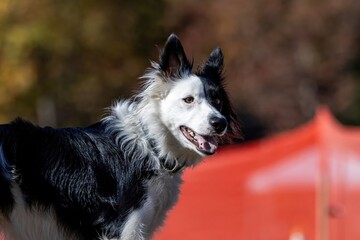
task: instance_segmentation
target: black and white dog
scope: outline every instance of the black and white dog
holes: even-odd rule
[[[6,239],[16,240],[113,239],[150,239],[154,232],[163,222],[169,209],[177,202],[183,169],[197,164],[204,157],[215,153],[219,144],[229,142],[240,133],[238,124],[223,86],[223,55],[219,48],[214,50],[207,61],[202,64],[196,72],[192,72],[192,64],[188,61],[180,41],[175,35],[170,35],[161,54],[159,63],[152,63],[152,67],[142,78],[144,82],[142,89],[133,99],[117,102],[110,110],[109,115],[97,123],[85,128],[68,128],[56,129],[49,127],[41,128],[21,119],[0,126],[0,227]]]

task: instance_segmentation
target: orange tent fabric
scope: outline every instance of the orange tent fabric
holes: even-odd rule
[[[195,169],[186,171],[178,205],[170,213],[165,225],[153,239],[158,240],[209,240],[213,239],[278,240],[283,239],[296,240],[315,239],[319,240],[336,239],[341,240],[360,239],[360,128],[346,128],[337,124],[326,109],[320,109],[314,120],[300,128],[266,139],[242,145],[223,148],[216,156],[207,159]]]

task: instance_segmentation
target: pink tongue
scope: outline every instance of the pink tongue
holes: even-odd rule
[[[202,136],[198,134],[194,137],[198,142],[199,146],[199,149],[203,150],[207,152],[214,153],[216,151],[218,144],[215,138],[211,137],[207,137],[205,138]]]

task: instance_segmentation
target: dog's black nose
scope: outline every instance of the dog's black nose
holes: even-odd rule
[[[217,133],[221,133],[226,129],[227,125],[227,120],[223,117],[214,116],[210,117],[210,123],[212,127],[213,127],[216,132]]]

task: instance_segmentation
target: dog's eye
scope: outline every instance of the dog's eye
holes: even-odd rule
[[[193,103],[194,99],[194,97],[190,96],[185,98],[184,97],[183,101],[188,104]]]
[[[214,105],[218,108],[220,108],[222,104],[222,103],[221,99],[217,98],[216,98],[213,103],[214,103]]]
[[[214,100],[215,105],[219,106],[221,104],[221,100],[217,98],[216,100],[215,98],[215,102]]]

